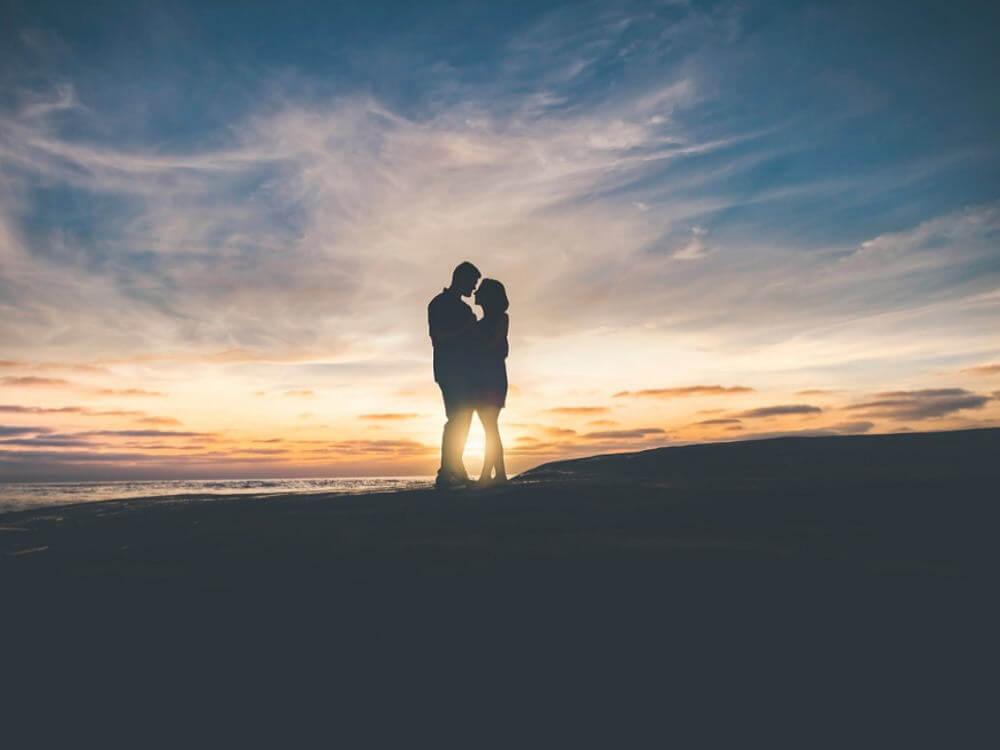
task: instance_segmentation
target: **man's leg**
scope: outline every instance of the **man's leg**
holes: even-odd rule
[[[465,397],[464,388],[452,387],[440,383],[444,400],[447,419],[442,433],[441,468],[438,474],[439,478],[468,478],[462,458],[471,422],[472,410]]]
[[[462,408],[453,412],[446,424],[444,429],[442,450],[445,458],[443,466],[452,476],[463,479],[467,479],[467,473],[464,465],[463,456],[471,421],[472,410],[468,408]]]

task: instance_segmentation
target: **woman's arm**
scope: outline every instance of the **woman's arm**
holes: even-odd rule
[[[503,358],[507,358],[509,351],[508,337],[509,327],[509,318],[505,313],[501,320],[492,328],[486,342],[488,349],[499,355]]]

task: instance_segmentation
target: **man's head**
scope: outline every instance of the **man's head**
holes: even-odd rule
[[[451,289],[455,290],[462,296],[467,297],[472,294],[481,275],[480,271],[470,262],[464,261],[455,268],[452,276]]]

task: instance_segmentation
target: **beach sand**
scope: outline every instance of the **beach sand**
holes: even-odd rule
[[[37,661],[57,665],[61,678],[100,674],[120,685],[182,685],[186,695],[232,697],[251,685],[349,694],[355,703],[400,708],[428,701],[438,680],[450,686],[446,709],[466,713],[507,700],[516,716],[555,716],[556,704],[597,698],[609,710],[616,699],[643,721],[701,700],[716,705],[748,704],[777,686],[769,711],[805,715],[837,701],[850,726],[872,705],[881,719],[907,715],[910,730],[922,725],[914,701],[941,700],[970,681],[969,668],[990,638],[997,557],[995,515],[1000,429],[957,432],[774,440],[673,448],[550,464],[528,472],[507,486],[481,491],[422,491],[348,497],[325,495],[124,501],[11,513],[0,517],[0,561],[8,641]],[[587,725],[578,709],[572,727]]]

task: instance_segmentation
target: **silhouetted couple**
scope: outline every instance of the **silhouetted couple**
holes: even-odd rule
[[[473,411],[478,413],[485,432],[485,453],[483,469],[477,484],[483,486],[507,481],[498,424],[499,411],[504,407],[508,388],[505,360],[508,353],[508,301],[504,286],[497,280],[486,278],[476,288],[482,273],[472,264],[464,261],[455,268],[450,285],[434,298],[428,306],[428,322],[434,350],[434,376],[441,389],[447,418],[442,437],[441,463],[436,482],[437,488],[453,488],[471,484],[462,460]],[[475,304],[483,309],[483,317],[478,320],[472,309],[462,298],[474,296]]]

